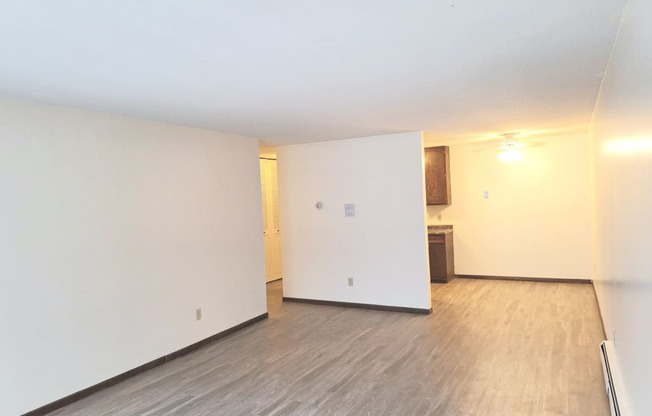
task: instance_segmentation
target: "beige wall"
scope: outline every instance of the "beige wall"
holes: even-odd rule
[[[452,187],[452,205],[448,207],[428,207],[428,224],[454,224],[456,274],[591,279],[591,248],[589,142],[586,133],[569,136],[537,139],[546,145],[524,150],[524,160],[513,163],[502,163],[497,160],[498,150],[475,151],[486,146],[478,143],[450,144]],[[483,191],[489,191],[489,199],[483,199]],[[441,222],[436,218],[441,213]],[[431,141],[427,145],[437,145]]]
[[[0,98],[0,333],[0,415],[22,414],[189,345],[266,312],[258,144],[256,139],[216,132]],[[195,321],[195,308],[202,308],[203,320]]]
[[[614,344],[618,366],[624,382],[624,389],[618,391],[620,402],[629,403],[629,411],[623,414],[652,415],[652,357],[652,267],[649,259],[652,254],[652,41],[652,24],[652,3],[648,0],[629,0],[626,8],[619,34],[605,78],[594,117],[593,133],[594,139],[596,208],[596,288],[608,337]]]

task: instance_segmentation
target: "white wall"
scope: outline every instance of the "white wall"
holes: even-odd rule
[[[29,411],[193,343],[266,312],[260,190],[257,140],[227,134],[4,99],[0,101],[0,330],[0,415],[14,415]],[[203,321],[195,322],[195,308],[203,308]]]
[[[617,358],[621,369],[630,403],[631,415],[652,415],[652,358],[652,266],[649,259],[652,252],[652,41],[652,25],[652,2],[645,0],[629,0],[609,66],[607,70],[595,114],[593,129],[594,137],[597,245],[596,254],[596,287],[608,338],[614,341]]]
[[[543,146],[523,149],[524,160],[512,163],[502,163],[497,160],[498,150],[476,151],[488,147],[482,143],[450,144],[452,192],[452,204],[447,207],[428,207],[428,224],[454,224],[455,270],[457,274],[551,278],[591,278],[591,247],[589,141],[586,134],[561,137],[536,138]],[[483,199],[483,191],[489,191],[489,199]],[[437,214],[441,214],[441,220],[437,220]]]
[[[427,259],[422,141],[420,132],[399,134],[278,147],[278,160],[284,282],[284,296],[289,297],[430,309],[430,294]],[[356,217],[344,217],[344,203],[355,203]],[[354,287],[347,286],[347,277],[354,277]],[[324,202],[321,210],[314,208],[317,201]]]

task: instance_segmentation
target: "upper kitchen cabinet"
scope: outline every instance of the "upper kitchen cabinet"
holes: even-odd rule
[[[432,147],[425,148],[424,153],[425,171],[426,197],[427,205],[451,205],[451,199],[450,173],[449,150],[449,146]]]

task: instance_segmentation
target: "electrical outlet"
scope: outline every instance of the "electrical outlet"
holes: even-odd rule
[[[348,286],[352,287],[353,285],[354,287],[354,279],[353,277],[349,277],[348,280]]]
[[[202,319],[202,312],[201,308],[199,308],[195,310],[196,321],[198,321]]]

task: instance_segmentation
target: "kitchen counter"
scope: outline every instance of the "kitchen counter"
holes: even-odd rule
[[[451,225],[429,225],[428,228],[428,234],[448,234],[453,232],[453,226]]]

